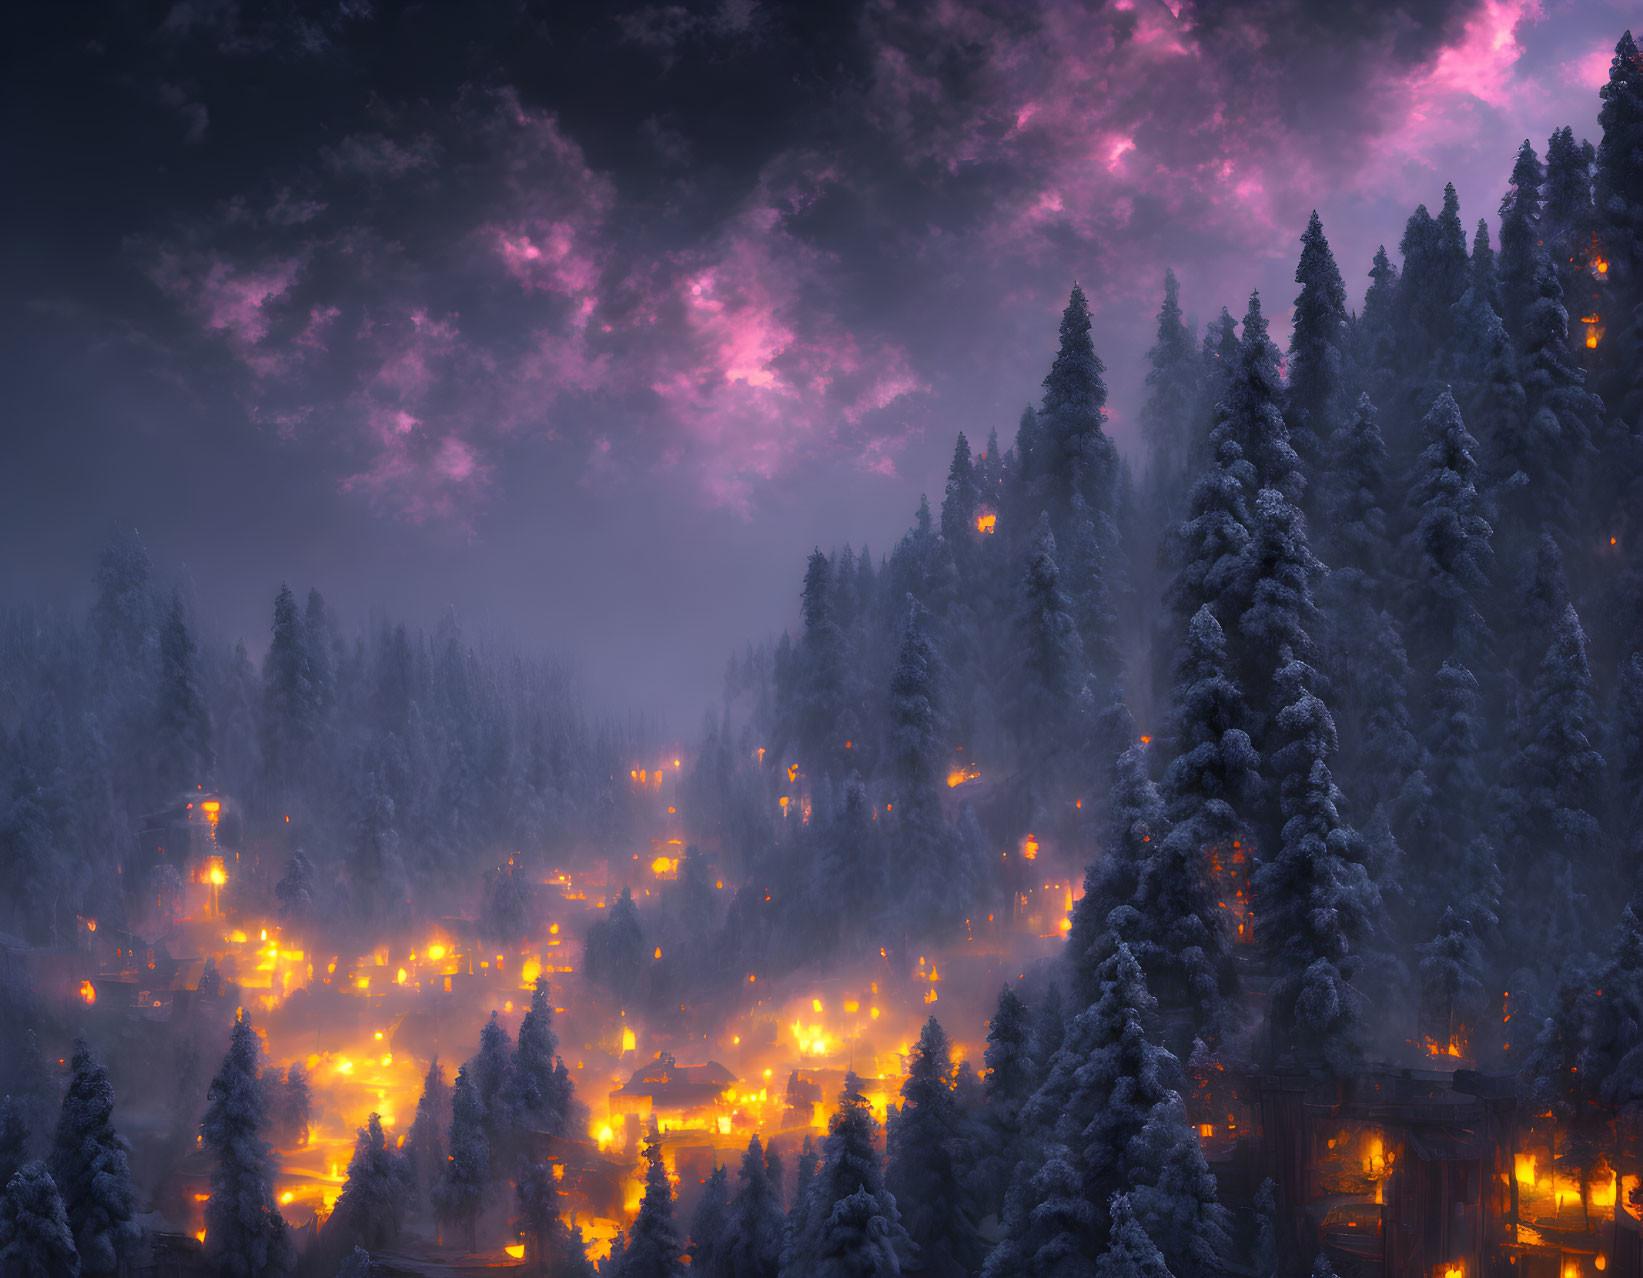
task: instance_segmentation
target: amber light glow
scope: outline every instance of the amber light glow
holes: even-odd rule
[[[988,536],[996,531],[997,516],[995,512],[985,511],[978,514],[976,518],[976,527],[978,532]]]

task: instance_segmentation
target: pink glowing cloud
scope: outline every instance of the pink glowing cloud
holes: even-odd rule
[[[301,262],[295,258],[277,258],[255,266],[237,266],[219,253],[189,254],[166,250],[158,254],[149,267],[150,279],[196,318],[208,332],[220,334],[244,356],[255,352],[270,332],[272,305],[289,291],[301,272]]]
[[[679,473],[711,504],[751,515],[768,487],[819,457],[848,458],[866,474],[893,477],[932,416],[933,385],[953,385],[954,344],[966,341],[964,378],[1028,390],[1071,277],[1081,277],[1112,332],[1153,306],[1163,265],[1203,266],[1195,286],[1228,303],[1291,269],[1306,211],[1320,205],[1330,234],[1354,203],[1434,201],[1445,177],[1457,176],[1468,213],[1493,206],[1510,154],[1492,156],[1469,187],[1456,138],[1543,135],[1556,122],[1550,80],[1591,88],[1607,75],[1607,48],[1534,68],[1541,0],[1480,0],[1462,19],[1428,30],[1403,7],[1356,42],[1333,43],[1322,12],[1136,0],[1014,8],[982,0],[884,1],[861,18],[870,72],[840,95],[838,134],[776,143],[737,172],[601,173],[558,117],[508,89],[464,90],[446,122],[419,112],[416,132],[387,106],[277,187],[230,205],[217,225],[147,252],[149,277],[199,329],[245,365],[258,418],[295,437],[334,432],[347,490],[402,518],[466,520],[484,499],[506,444],[524,434],[553,443],[602,484],[640,467]],[[759,37],[755,8],[717,23],[660,10],[620,38],[679,67],[702,40]],[[1357,281],[1373,247],[1336,241],[1343,271]],[[892,287],[874,276],[875,264],[918,264]],[[1404,52],[1413,25],[1426,43]],[[1395,243],[1395,220],[1376,232]]]

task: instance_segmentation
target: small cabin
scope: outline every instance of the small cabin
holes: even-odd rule
[[[634,1072],[627,1083],[609,1093],[609,1107],[612,1114],[654,1115],[684,1122],[715,1116],[726,1093],[738,1082],[736,1076],[718,1062],[680,1066],[671,1053],[660,1052],[655,1059]]]

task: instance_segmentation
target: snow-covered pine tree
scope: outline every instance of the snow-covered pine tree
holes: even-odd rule
[[[1067,940],[1068,977],[1076,999],[1086,1005],[1100,995],[1096,974],[1119,940],[1137,938],[1139,918],[1133,905],[1147,865],[1158,850],[1169,828],[1161,795],[1148,770],[1146,746],[1133,745],[1118,759],[1116,781],[1107,805],[1107,830],[1101,841],[1101,856],[1086,869],[1083,896],[1074,904]]]
[[[1037,454],[1034,459],[1035,475],[1041,477],[1043,501],[1057,528],[1065,532],[1075,490],[1081,493],[1097,521],[1112,520],[1119,466],[1116,447],[1104,431],[1107,390],[1104,381],[1105,368],[1093,348],[1088,302],[1081,288],[1075,283],[1060,322],[1060,349],[1043,383],[1044,393],[1037,420]]]
[[[785,1222],[780,1196],[779,1167],[773,1146],[769,1151],[762,1149],[758,1137],[753,1136],[740,1163],[738,1188],[728,1208],[724,1250],[726,1278],[777,1278],[780,1268]]]
[[[1405,553],[1413,568],[1408,592],[1406,637],[1416,651],[1443,654],[1472,669],[1488,658],[1493,635],[1485,614],[1493,561],[1492,528],[1485,516],[1485,503],[1477,488],[1476,440],[1468,433],[1455,398],[1446,390],[1437,397],[1421,424],[1426,445],[1420,457],[1407,504],[1414,524]]]
[[[1002,988],[989,1026],[983,1060],[984,1105],[978,1117],[977,1160],[969,1179],[970,1195],[981,1215],[999,1214],[1017,1163],[1026,1151],[1027,1137],[1020,1117],[1036,1085],[1037,1072],[1031,1053],[1032,1028],[1028,1009],[1011,985]]]
[[[900,1210],[904,1228],[916,1249],[921,1271],[956,1278],[975,1272],[985,1253],[962,1182],[966,1125],[958,1109],[953,1090],[955,1073],[949,1040],[934,1015],[928,1019],[906,1065],[909,1074],[901,1087],[902,1106],[888,1125],[885,1186]]]
[[[626,1235],[625,1246],[616,1269],[616,1278],[678,1278],[686,1272],[682,1259],[684,1251],[675,1226],[673,1194],[662,1155],[660,1133],[653,1120],[644,1148],[646,1167],[644,1191],[637,1214]]]
[[[1379,890],[1356,858],[1356,836],[1340,814],[1341,799],[1327,764],[1336,747],[1335,726],[1326,706],[1311,688],[1316,676],[1306,664],[1285,651],[1274,686],[1285,703],[1274,724],[1280,744],[1271,759],[1283,823],[1278,847],[1261,861],[1254,880],[1258,931],[1274,973],[1267,1015],[1270,1051],[1276,1060],[1323,1065],[1344,1073],[1356,1064],[1362,1049],[1363,997],[1353,984],[1380,912]]]
[[[388,1147],[379,1114],[371,1113],[367,1127],[357,1129],[355,1149],[348,1165],[345,1183],[335,1205],[335,1214],[351,1238],[369,1248],[381,1248],[397,1242],[404,1201],[411,1186],[411,1170],[402,1154]]]
[[[1214,856],[1232,865],[1237,857],[1253,859],[1251,812],[1260,786],[1260,760],[1247,732],[1248,710],[1230,671],[1223,631],[1206,604],[1192,620],[1177,671],[1170,732],[1175,753],[1162,787],[1170,829],[1142,870],[1136,896],[1136,952],[1176,1026],[1172,1040],[1187,1046],[1195,1034],[1214,1042],[1226,1028],[1223,1001],[1235,986],[1230,944],[1209,866]]]
[[[1148,449],[1145,477],[1145,507],[1162,529],[1172,525],[1184,515],[1190,484],[1208,460],[1200,429],[1204,361],[1196,347],[1193,330],[1183,321],[1178,282],[1172,270],[1165,270],[1163,300],[1158,313],[1155,341],[1148,353],[1147,397],[1140,414],[1141,430]]]
[[[1600,786],[1605,762],[1594,742],[1596,713],[1584,631],[1572,605],[1566,605],[1556,623],[1533,688],[1517,747],[1496,800],[1506,872],[1516,900],[1543,899],[1551,884],[1549,875],[1566,866],[1578,872],[1583,882],[1601,884],[1617,894],[1626,886],[1616,882],[1602,842]],[[1532,933],[1519,939],[1531,946],[1550,938]]]
[[[25,1278],[79,1278],[81,1267],[63,1203],[45,1162],[37,1160],[20,1167],[0,1194],[0,1272]]]
[[[820,1166],[806,1195],[803,1222],[792,1234],[783,1253],[782,1278],[891,1278],[913,1254],[894,1199],[884,1186],[883,1173],[875,1146],[878,1126],[854,1073],[849,1073],[841,1093],[839,1107],[830,1120]]]
[[[206,1254],[227,1278],[283,1278],[292,1271],[296,1257],[286,1224],[274,1201],[263,1092],[260,1082],[261,1044],[243,1010],[234,1023],[228,1052],[208,1091],[208,1105],[200,1128],[203,1145],[217,1161],[210,1178],[210,1195],[205,1205]]]
[[[686,1252],[690,1260],[690,1273],[697,1278],[717,1278],[731,1273],[726,1252],[727,1239],[728,1173],[725,1164],[716,1164],[704,1184],[702,1194],[692,1215]]]
[[[1540,225],[1541,217],[1540,190],[1545,178],[1544,169],[1531,142],[1525,138],[1520,145],[1499,209],[1500,247],[1497,268],[1501,301],[1501,317],[1508,332],[1516,339],[1520,339],[1528,311],[1536,296],[1535,274],[1538,266],[1545,258]]]
[[[168,613],[161,628],[159,647],[160,664],[153,746],[160,792],[169,796],[182,793],[210,780],[214,763],[212,714],[201,687],[198,646],[191,631],[181,592],[173,591]]]
[[[529,1007],[522,1021],[504,1089],[504,1101],[514,1124],[526,1129],[557,1135],[564,1135],[566,1116],[572,1100],[569,1077],[556,1070],[557,1039],[552,1028],[552,1010],[548,978],[538,975],[533,989]]]
[[[1108,1208],[1113,1224],[1109,1244],[1094,1268],[1095,1278],[1173,1278],[1173,1274],[1158,1246],[1136,1217],[1130,1195],[1120,1192],[1113,1195]]]
[[[106,1068],[94,1057],[84,1036],[74,1042],[69,1085],[63,1099],[54,1141],[51,1166],[75,1240],[83,1275],[118,1274],[129,1261],[142,1231],[134,1221],[135,1197],[127,1156],[127,1144],[112,1125],[114,1093]]]
[[[442,1224],[461,1226],[467,1251],[476,1250],[477,1219],[489,1190],[491,1151],[485,1129],[485,1109],[472,1075],[470,1062],[459,1068],[451,1096],[451,1120],[446,1141],[447,1158],[433,1193],[433,1206]]]
[[[442,1174],[446,1162],[442,1133],[450,1124],[451,1096],[442,1067],[436,1055],[430,1063],[404,1148],[411,1172],[412,1200],[416,1208],[432,1208],[434,1191]]]
[[[0,1099],[0,1193],[13,1176],[29,1159],[30,1135],[22,1106],[13,1096],[7,1095]]]

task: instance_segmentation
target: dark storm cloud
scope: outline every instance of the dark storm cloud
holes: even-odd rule
[[[1517,139],[1569,120],[1589,132],[1602,56],[1621,25],[1614,13],[1517,0],[1408,4],[931,3],[618,5],[186,3],[36,7],[21,20],[22,61],[6,86],[24,203],[7,234],[13,313],[22,400],[95,458],[139,433],[159,490],[180,457],[234,474],[269,509],[294,482],[315,530],[443,528],[495,560],[582,494],[646,527],[693,526],[709,560],[729,545],[714,509],[757,521],[763,542],[793,556],[807,539],[859,536],[849,511],[893,501],[868,530],[881,542],[938,476],[953,430],[1007,429],[1047,363],[1057,310],[1074,275],[1090,290],[1114,387],[1114,431],[1127,437],[1159,276],[1173,263],[1201,314],[1262,287],[1281,322],[1299,230],[1319,206],[1350,282],[1360,279],[1376,240],[1395,240],[1407,209],[1455,176],[1469,217],[1492,209]],[[782,620],[779,605],[740,598],[690,659],[710,673],[729,638]],[[713,612],[743,584],[728,572],[692,600]],[[643,562],[598,565],[589,580],[647,571]],[[53,465],[55,443],[30,443],[31,465]],[[758,589],[785,600],[789,583],[772,576]]]

